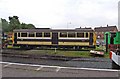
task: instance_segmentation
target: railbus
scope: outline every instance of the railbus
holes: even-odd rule
[[[13,32],[13,45],[16,46],[20,46],[21,48],[23,47],[27,48],[38,47],[44,46],[49,47],[64,48],[72,48],[74,47],[75,49],[79,49],[83,47],[91,48],[95,48],[96,44],[96,35],[94,31],[90,28],[83,28],[67,29],[59,29],[43,28],[38,28],[34,29],[15,29]]]

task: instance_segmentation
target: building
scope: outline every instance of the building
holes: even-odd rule
[[[101,27],[103,26],[99,27],[95,27],[94,29],[96,33],[97,37],[97,41],[101,43],[104,42],[104,33],[107,32],[114,32],[118,31],[117,27],[115,26],[108,26],[107,24],[107,27]]]

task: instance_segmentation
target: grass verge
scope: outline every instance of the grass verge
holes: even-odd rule
[[[90,55],[90,51],[75,51],[71,50],[73,51],[69,50],[63,50],[55,49],[57,50],[53,49],[46,50],[44,49],[45,50],[40,49],[42,50],[37,50],[31,49],[33,50],[22,51],[22,50],[19,52],[17,53],[24,54],[29,54],[42,55],[51,55],[64,56],[77,57],[94,57]],[[95,47],[97,48],[93,50],[99,51],[99,50],[104,52],[105,46],[104,47],[102,46],[98,46],[100,47]],[[109,53],[104,53],[104,58],[109,58]],[[14,47],[8,46],[8,48],[20,48],[16,46],[17,47]],[[82,49],[85,50],[89,50],[87,49]],[[97,57],[99,57],[98,55]]]
[[[43,55],[52,55],[63,56],[76,57],[94,57],[92,56],[91,56],[89,51],[75,51],[61,50],[55,50],[57,51],[53,50],[26,50],[28,51],[23,51],[20,53],[25,54],[30,54]],[[109,58],[109,53],[105,53],[104,56],[104,58]],[[97,57],[99,57],[98,55]]]

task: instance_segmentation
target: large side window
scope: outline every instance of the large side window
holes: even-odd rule
[[[28,37],[29,36],[30,37],[34,37],[35,36],[34,33],[29,33]]]
[[[20,37],[20,33],[18,33],[18,37]]]
[[[88,33],[86,31],[86,37],[88,37]]]
[[[21,37],[27,37],[27,33],[21,33]]]
[[[44,33],[44,37],[50,37],[50,33]]]
[[[36,33],[36,37],[42,37],[42,33]]]
[[[67,32],[65,33],[60,33],[60,37],[67,37]]]
[[[69,37],[75,37],[75,33],[70,33],[69,31],[68,36]]]
[[[84,33],[77,33],[77,37],[84,37]]]

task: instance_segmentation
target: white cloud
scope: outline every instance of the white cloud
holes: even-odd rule
[[[68,26],[73,28],[81,26],[102,26],[107,24],[116,25],[117,25],[117,16],[118,18],[117,12],[118,0],[1,0],[0,3],[0,16],[3,18],[8,18],[6,17],[15,15],[19,16],[20,21],[23,22],[32,23],[38,27],[47,26],[55,28],[64,28]],[[71,22],[72,23],[68,25],[69,22]]]

